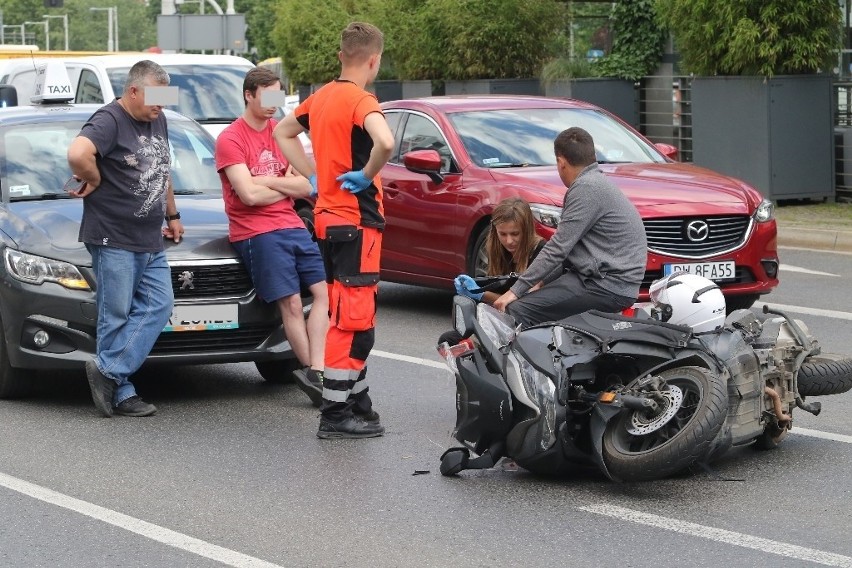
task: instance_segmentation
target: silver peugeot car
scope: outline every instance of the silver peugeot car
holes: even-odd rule
[[[0,108],[0,255],[0,399],[24,395],[32,369],[81,369],[95,351],[96,308],[90,255],[78,239],[83,201],[70,197],[62,188],[71,175],[65,159],[68,145],[99,105],[40,104]],[[186,232],[179,244],[166,240],[166,251],[172,274],[175,302],[172,318],[159,337],[147,361],[153,363],[184,364],[253,361],[266,381],[287,382],[298,363],[286,338],[276,306],[258,299],[248,274],[228,241],[228,224],[214,162],[214,139],[195,122],[167,110],[171,148],[173,185]]]

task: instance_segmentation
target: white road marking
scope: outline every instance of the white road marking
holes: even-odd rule
[[[781,262],[780,267],[781,272],[795,272],[813,275],[836,277],[840,277],[840,275],[836,274],[818,271],[786,264]]]
[[[449,369],[445,363],[438,361],[434,361],[426,359],[373,349],[369,354],[389,359],[411,363],[445,370],[449,371]]]
[[[783,249],[803,251],[829,254],[848,255],[852,255],[852,252],[844,251],[832,250],[816,249],[803,247],[799,247],[789,246],[784,245],[777,248]]]
[[[642,512],[618,506],[605,504],[578,507],[580,510],[675,532],[727,544],[756,550],[767,553],[829,566],[852,568],[852,557],[832,553],[726,530]]]
[[[798,313],[845,320],[852,320],[852,313],[840,311],[789,305],[779,304],[772,302],[763,302],[759,301],[754,303],[754,307],[762,309],[763,305],[768,305],[773,308],[793,313]]]
[[[828,440],[852,444],[852,436],[845,435],[808,429],[806,428],[795,427],[789,432],[792,434],[796,434]]]
[[[17,492],[47,503],[61,507],[156,541],[202,557],[210,559],[235,568],[283,568],[282,566],[206,542],[196,538],[78,499],[57,492],[0,472],[0,486]]]

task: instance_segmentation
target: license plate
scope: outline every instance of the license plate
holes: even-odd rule
[[[705,277],[713,281],[722,281],[735,279],[736,274],[734,261],[721,261],[717,262],[697,263],[663,264],[663,274],[668,275],[680,271]]]
[[[204,331],[230,329],[235,329],[239,327],[238,320],[238,304],[206,304],[204,305],[175,305],[168,323],[162,331],[167,332]]]

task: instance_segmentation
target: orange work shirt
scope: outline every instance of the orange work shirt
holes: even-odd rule
[[[329,212],[344,218],[356,225],[383,229],[385,222],[383,214],[383,195],[380,175],[376,176],[370,186],[355,194],[341,188],[341,182],[335,178],[346,172],[361,170],[367,164],[373,145],[372,139],[364,127],[364,121],[368,114],[382,111],[375,96],[350,81],[335,80],[322,87],[299,105],[294,112],[299,124],[310,132],[316,167],[318,194],[314,213]]]

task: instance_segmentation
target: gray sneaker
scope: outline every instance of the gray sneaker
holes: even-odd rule
[[[296,384],[310,399],[314,407],[320,408],[322,402],[323,380],[323,372],[306,367],[293,372],[293,375],[296,380]]]
[[[93,401],[97,409],[106,417],[113,417],[113,397],[116,386],[116,382],[102,374],[93,360],[86,362],[85,367],[87,377]]]
[[[114,413],[120,415],[134,417],[141,417],[150,416],[156,413],[157,409],[153,404],[145,403],[138,395],[134,395],[124,400],[114,407]]]

